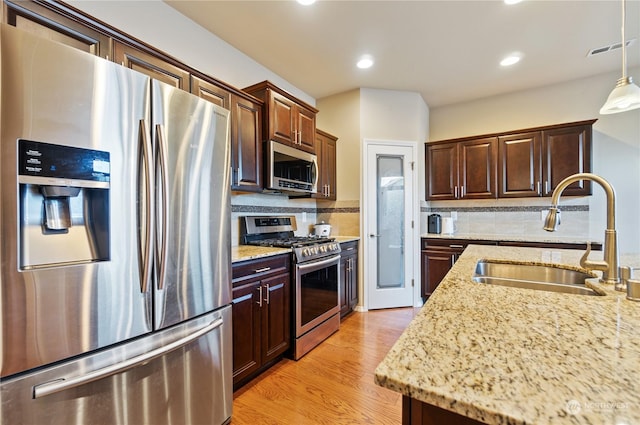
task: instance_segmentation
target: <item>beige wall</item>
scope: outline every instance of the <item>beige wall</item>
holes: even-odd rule
[[[317,127],[338,137],[337,148],[337,201],[348,201],[359,200],[360,162],[360,90],[357,89],[329,97],[317,100],[316,106],[320,111],[317,116]]]

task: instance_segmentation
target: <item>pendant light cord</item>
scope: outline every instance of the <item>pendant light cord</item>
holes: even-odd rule
[[[625,20],[626,16],[625,11],[626,7],[625,6],[626,1],[622,0],[622,25],[621,29],[622,41],[622,79],[626,80],[627,76],[626,61],[626,51],[625,30]]]

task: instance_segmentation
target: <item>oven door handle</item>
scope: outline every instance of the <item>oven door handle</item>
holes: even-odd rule
[[[298,263],[297,266],[300,272],[302,272],[311,268],[316,269],[323,266],[328,265],[340,260],[340,255],[336,255],[323,260],[317,261],[311,261],[308,263],[301,263],[303,264]]]

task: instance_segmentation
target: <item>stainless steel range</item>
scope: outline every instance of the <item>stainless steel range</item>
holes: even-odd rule
[[[332,238],[313,236],[294,236],[297,229],[295,216],[249,216],[242,218],[242,243],[252,245],[283,247],[291,248],[295,268],[292,274],[294,325],[292,357],[298,360],[339,329],[340,322],[339,313],[339,280],[340,244]]]

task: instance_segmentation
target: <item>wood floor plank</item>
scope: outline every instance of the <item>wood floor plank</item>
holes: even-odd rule
[[[353,313],[342,322],[339,331],[298,361],[285,359],[234,393],[232,425],[269,425],[306,424],[310,425],[389,424],[400,424],[402,401],[401,395],[374,384],[374,370],[418,311],[413,308],[402,308]]]

